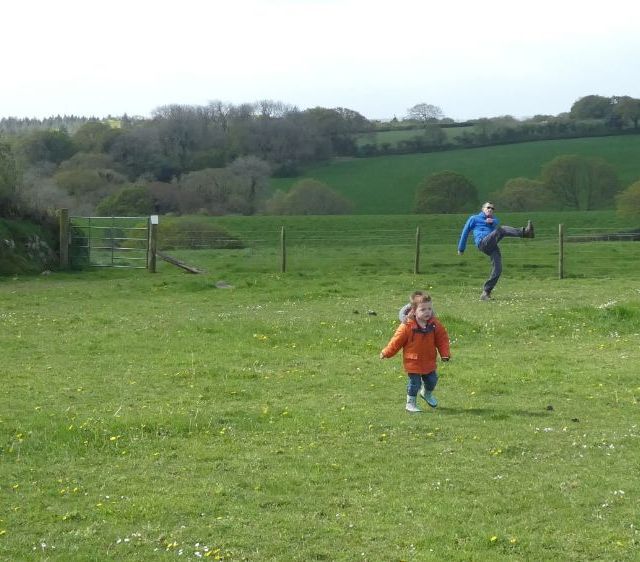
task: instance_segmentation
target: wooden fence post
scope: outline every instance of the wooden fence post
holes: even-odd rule
[[[69,250],[70,236],[69,213],[69,209],[60,209],[59,214],[59,239],[60,251],[59,249],[60,265],[61,269],[68,269],[69,265]]]
[[[559,246],[558,269],[558,273],[559,279],[564,279],[564,225],[559,223]]]
[[[149,238],[148,243],[147,268],[150,273],[156,273],[156,263],[157,241],[158,215],[150,215],[148,227],[149,229],[148,234]]]
[[[286,243],[285,228],[286,227],[282,226],[281,231],[281,272],[284,273],[286,272]]]
[[[418,226],[416,230],[416,242],[415,255],[414,270],[414,274],[419,274],[420,249],[420,227]]]

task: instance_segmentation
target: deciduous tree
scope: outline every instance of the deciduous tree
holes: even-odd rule
[[[592,210],[610,207],[613,203],[614,197],[620,188],[619,181],[615,169],[603,159],[578,155],[562,155],[543,166],[541,178],[546,187],[551,191],[562,208],[580,210]]]
[[[408,118],[415,120],[424,124],[442,119],[445,116],[440,107],[430,104],[424,103],[420,103],[415,105],[407,110]]]
[[[96,153],[107,152],[115,139],[123,130],[114,128],[107,123],[99,121],[89,121],[80,127],[73,136],[73,140],[79,151],[90,153]]]
[[[146,186],[135,186],[127,185],[106,198],[98,204],[96,211],[99,215],[114,216],[148,215],[155,211],[152,198]]]
[[[610,98],[597,95],[588,95],[577,100],[572,106],[570,112],[570,116],[575,119],[606,119],[610,117],[613,109],[612,99]]]
[[[427,177],[417,188],[414,209],[416,213],[425,213],[429,214],[442,213],[456,213],[470,211],[478,205],[478,194],[475,185],[463,175],[452,171],[442,171]]]
[[[185,174],[178,182],[180,211],[185,214],[192,213],[215,215],[223,215],[231,213],[247,214],[247,202],[243,190],[245,186],[239,178],[227,168],[219,169],[206,169]]]
[[[288,193],[277,192],[268,205],[267,210],[270,214],[279,215],[330,215],[349,214],[353,208],[352,203],[346,198],[318,180],[306,178],[296,183]]]
[[[11,150],[7,143],[0,142],[0,216],[8,216],[11,210],[17,202],[17,190],[18,174],[15,160]]]
[[[614,98],[614,112],[622,121],[623,126],[627,124],[633,124],[634,129],[638,129],[640,118],[640,99],[633,98],[628,96],[618,96]]]
[[[261,202],[267,195],[269,187],[270,167],[268,163],[254,156],[239,157],[228,167],[232,174],[236,176],[239,180],[237,190],[241,192],[236,194],[246,201],[246,210],[245,214],[252,215],[256,212]]]
[[[640,179],[632,184],[616,196],[616,208],[618,213],[621,217],[633,219],[640,219]]]
[[[32,165],[41,162],[50,162],[58,164],[70,158],[77,150],[77,149],[71,138],[65,130],[47,130],[45,131],[36,131],[27,135],[19,140],[16,145],[17,154],[22,162],[27,165]]]
[[[548,188],[540,181],[522,177],[509,179],[505,184],[503,190],[497,193],[494,198],[496,203],[500,209],[512,211],[536,211],[551,210],[554,206],[554,199],[552,194]]]

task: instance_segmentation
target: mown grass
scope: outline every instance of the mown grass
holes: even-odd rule
[[[465,175],[477,186],[480,199],[487,199],[491,193],[502,189],[508,179],[519,177],[537,178],[543,165],[562,154],[577,154],[603,158],[617,170],[623,188],[640,179],[640,136],[621,136],[616,137],[585,138],[534,142],[432,153],[337,160],[329,164],[311,167],[304,171],[301,177],[311,177],[325,183],[345,196],[354,203],[354,212],[358,214],[406,214],[413,210],[415,191],[419,183],[427,176],[445,170],[451,170]],[[272,179],[273,188],[288,190],[299,178]]]
[[[0,403],[0,558],[7,560],[136,560],[200,558],[231,560],[637,560],[639,541],[638,425],[640,316],[638,269],[628,267],[629,255],[638,263],[634,243],[582,244],[593,252],[583,265],[606,259],[608,273],[558,280],[552,268],[536,267],[546,254],[546,238],[504,244],[505,272],[491,304],[476,299],[488,264],[474,248],[453,268],[448,244],[432,244],[428,269],[420,276],[411,274],[411,249],[366,238],[381,226],[373,217],[353,219],[365,241],[358,248],[345,244],[333,223],[333,236],[308,245],[285,275],[272,270],[278,243],[240,250],[186,251],[178,254],[209,272],[193,276],[161,261],[156,275],[138,271],[92,271],[0,280],[0,344],[3,349]],[[440,368],[439,408],[411,416],[404,411],[405,379],[399,358],[382,362],[376,356],[396,328],[397,310],[414,288],[428,288],[452,341],[452,361]],[[269,227],[246,218],[254,232]],[[216,289],[221,278],[235,288]]]

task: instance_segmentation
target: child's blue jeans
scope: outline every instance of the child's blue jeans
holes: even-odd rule
[[[428,374],[420,374],[408,373],[407,395],[415,397],[418,393],[423,382],[426,390],[427,391],[434,391],[438,381],[438,376],[436,370]]]

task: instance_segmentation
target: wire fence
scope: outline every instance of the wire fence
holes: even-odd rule
[[[354,272],[358,273],[407,272],[426,274],[436,270],[444,270],[462,277],[487,273],[487,257],[475,249],[470,237],[464,256],[457,255],[459,228],[430,228],[410,226],[399,228],[368,228],[331,225],[327,228],[318,228],[317,224],[264,229],[245,228],[221,235],[218,229],[183,231],[179,239],[163,238],[164,247],[173,248],[173,252],[206,268],[227,269],[239,271],[305,273],[322,272]],[[506,269],[513,275],[541,278],[578,277],[640,277],[640,242],[640,232],[614,232],[605,229],[583,228],[566,228],[561,239],[557,226],[538,231],[535,239],[504,238],[500,245]]]

